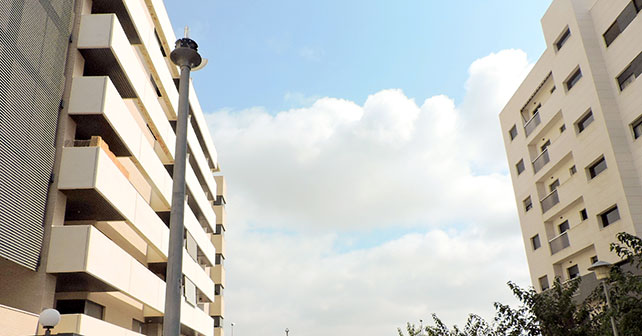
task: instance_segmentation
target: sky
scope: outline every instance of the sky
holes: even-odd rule
[[[527,287],[530,281],[497,115],[545,48],[539,22],[551,0],[431,1],[427,0],[371,1],[220,0],[164,0],[177,33],[187,24],[209,65],[192,76],[228,184],[225,312],[225,329],[229,336],[232,321],[235,335],[283,335],[286,327],[292,335],[392,335],[407,322],[429,321],[434,312],[448,324],[462,324],[469,312],[492,318],[494,302],[515,303],[505,282],[510,280]]]

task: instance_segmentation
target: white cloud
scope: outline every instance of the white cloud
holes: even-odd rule
[[[531,66],[522,51],[506,50],[475,61],[471,66],[464,100],[459,106],[446,96],[435,96],[419,104],[399,90],[383,90],[370,96],[363,106],[342,99],[320,98],[309,106],[272,114],[261,108],[238,111],[220,111],[208,116],[229,188],[227,322],[236,321],[238,335],[278,333],[287,327],[301,335],[356,334],[389,335],[409,320],[428,319],[430,312],[437,312],[447,321],[459,322],[470,312],[484,313],[492,310],[492,301],[511,297],[505,283],[509,278],[526,284],[527,273],[509,177],[505,173],[505,158],[497,114]],[[343,252],[338,248],[360,234],[380,241],[376,243],[357,242],[353,251]],[[387,240],[385,234],[396,230],[400,234]]]

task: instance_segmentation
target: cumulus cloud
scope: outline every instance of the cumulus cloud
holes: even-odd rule
[[[260,107],[239,111],[223,110],[207,115],[229,186],[227,321],[237,322],[237,330],[246,329],[245,334],[281,333],[285,326],[306,335],[322,335],[342,333],[388,335],[409,320],[428,319],[430,312],[438,312],[446,319],[464,319],[468,312],[487,312],[492,310],[492,301],[510,297],[504,282],[510,279],[526,282],[524,255],[497,117],[498,113],[531,66],[522,50],[505,50],[475,61],[470,67],[465,99],[459,105],[446,96],[434,96],[419,104],[396,88],[371,94],[363,105],[337,98],[320,98],[307,107],[272,113]],[[371,237],[374,242],[359,242],[359,235]],[[356,243],[346,241],[356,237]]]

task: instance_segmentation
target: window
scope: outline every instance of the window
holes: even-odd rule
[[[77,300],[58,300],[56,303],[56,309],[62,314],[83,314],[99,319],[103,320],[104,307],[92,301],[86,300]]]
[[[634,137],[634,139],[636,139],[642,136],[642,118],[639,118],[631,124],[632,129]]]
[[[136,332],[137,333],[143,334],[144,331],[143,328],[144,323],[135,319],[132,319],[132,331]]]
[[[588,218],[587,210],[586,209],[582,209],[579,213],[580,213],[580,217],[582,221],[587,220]]]
[[[619,211],[616,205],[608,210],[599,215],[600,220],[603,227],[606,227],[620,219]]]
[[[532,237],[531,238],[531,242],[533,250],[536,250],[540,248],[541,246],[541,244],[540,239],[538,234]]]
[[[574,71],[572,75],[569,76],[565,83],[567,90],[571,90],[577,83],[581,78],[582,77],[582,73],[580,68],[576,68],[578,69]]]
[[[590,259],[591,264],[593,264],[597,262],[598,261],[598,257],[596,256],[592,256]]]
[[[562,47],[566,42],[570,36],[570,29],[567,27],[560,37],[559,37],[555,43],[556,50],[560,50]]]
[[[639,5],[640,1],[636,0],[635,3],[631,1],[618,16],[615,21],[607,30],[603,35],[605,42],[607,47],[624,31],[633,20],[636,16],[639,9]]]
[[[576,166],[574,165],[570,167],[569,170],[570,175],[574,175],[577,171]]]
[[[560,235],[561,234],[569,230],[570,227],[569,224],[568,220],[567,220],[562,223],[558,225],[559,231]]]
[[[531,198],[529,195],[523,202],[525,211],[527,212],[528,211],[533,207],[531,199]]]
[[[546,275],[544,276],[539,278],[539,284],[542,291],[544,291],[550,288],[547,276]]]
[[[550,140],[548,140],[539,148],[541,148],[541,152],[544,152],[550,145],[551,144]]]
[[[593,122],[594,118],[591,110],[590,110],[582,116],[576,123],[578,133],[580,133],[583,131]]]
[[[215,295],[223,295],[223,293],[224,287],[220,284],[215,284]]]
[[[639,53],[633,60],[617,77],[617,81],[621,90],[623,90],[638,77],[639,77],[642,72],[642,53]]]
[[[516,125],[512,125],[514,126],[509,130],[509,133],[511,140],[515,139],[515,138],[518,134],[517,130]]]
[[[549,189],[551,193],[552,192],[556,190],[559,186],[560,184],[559,179],[556,179],[554,182],[549,185]]]
[[[567,268],[568,276],[569,279],[573,279],[579,276],[579,268],[577,264]]]
[[[521,159],[516,165],[517,174],[519,175],[520,174],[525,170],[525,165],[523,159]]]
[[[216,228],[215,234],[219,235],[223,235],[225,233],[225,229],[223,225],[224,224],[218,224],[217,223]]]
[[[215,256],[215,265],[224,265],[224,261],[225,259],[222,254],[218,253]]]
[[[214,327],[217,328],[223,327],[223,317],[221,316],[212,316],[212,317],[214,321]]]
[[[560,133],[563,133],[566,129],[566,128],[565,124],[562,124],[559,129],[560,129]]]
[[[557,87],[553,86],[550,91],[550,93],[552,93],[557,89],[555,88]]]
[[[588,172],[591,179],[596,177],[597,176],[602,172],[607,169],[607,166],[604,157],[602,157],[599,159],[594,163],[590,166],[588,168]]]
[[[193,259],[194,261],[198,261],[197,243],[190,233],[186,231],[185,246],[188,253]]]
[[[196,306],[196,287],[193,282],[186,277],[184,277],[184,282],[183,291],[186,302],[193,306]]]

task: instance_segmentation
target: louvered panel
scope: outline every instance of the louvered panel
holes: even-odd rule
[[[44,231],[44,220],[50,176],[55,158],[55,142],[59,103],[64,83],[64,68],[72,19],[73,1],[67,0],[5,0],[0,2],[0,257],[8,259],[33,270],[37,269]]]

